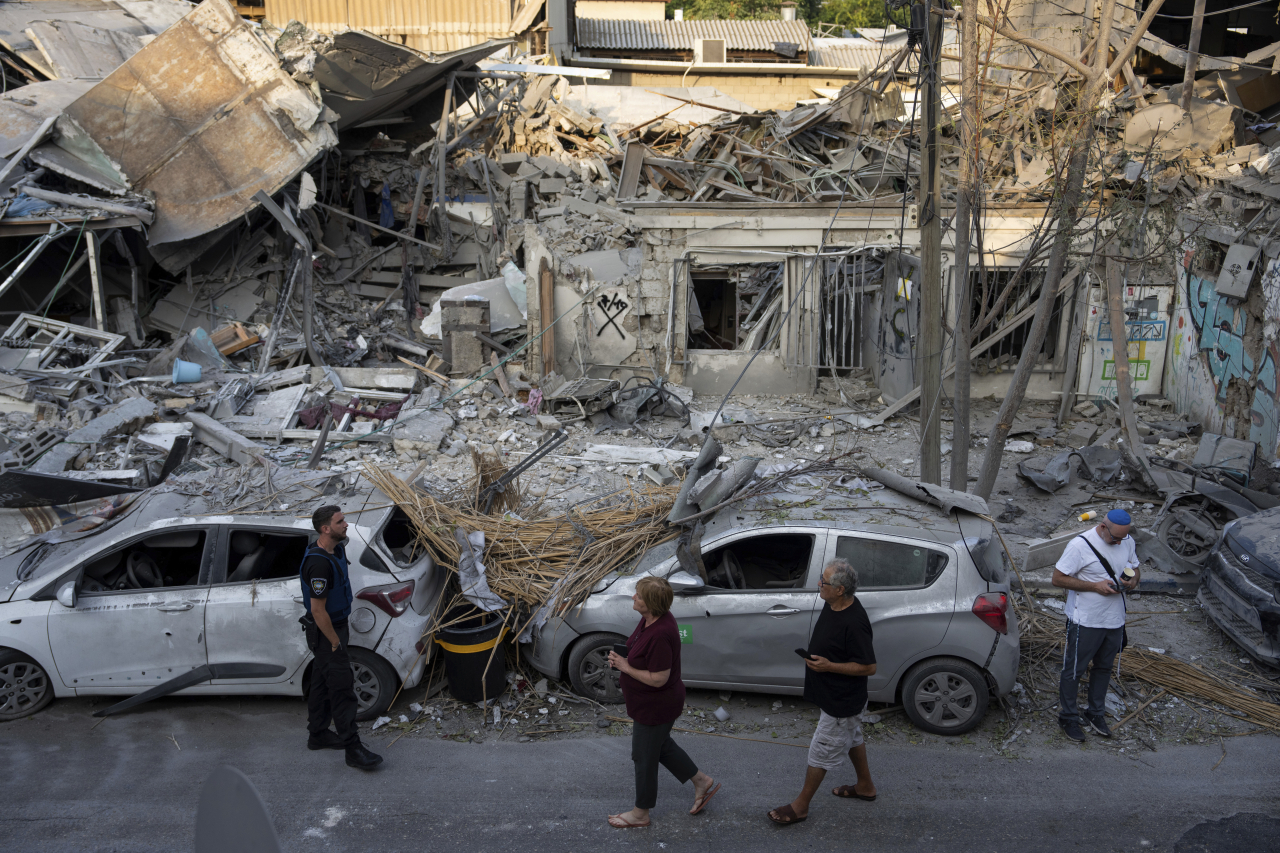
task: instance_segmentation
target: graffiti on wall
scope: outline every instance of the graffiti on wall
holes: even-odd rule
[[[1233,305],[1231,300],[1216,293],[1214,282],[1188,274],[1188,305],[1193,323],[1199,333],[1199,350],[1206,358],[1209,371],[1213,377],[1219,403],[1225,402],[1227,390],[1231,381],[1236,378],[1246,382],[1253,376],[1253,361],[1245,352],[1244,336],[1246,332],[1247,317],[1243,305]]]
[[[1280,321],[1280,261],[1269,261],[1260,285],[1263,289],[1265,318],[1263,324],[1249,314],[1244,303],[1218,294],[1214,281],[1198,277],[1184,267],[1186,286],[1186,308],[1195,332],[1194,339],[1197,353],[1207,373],[1219,411],[1225,412],[1228,391],[1233,381],[1249,395],[1249,439],[1257,442],[1265,454],[1275,457],[1280,436],[1280,352],[1277,348],[1274,330]],[[1256,360],[1249,355],[1247,343],[1260,337],[1262,345],[1260,357]],[[1179,346],[1175,351],[1175,357],[1183,355]]]

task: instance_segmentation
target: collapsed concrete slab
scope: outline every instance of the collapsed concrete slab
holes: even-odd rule
[[[57,122],[58,146],[138,193],[155,196],[156,222],[147,235],[151,246],[197,237],[218,229],[257,206],[251,197],[258,192],[276,193],[321,152],[338,142],[324,108],[308,89],[286,74],[277,58],[226,0],[208,0],[156,38],[65,110]]]
[[[107,438],[121,433],[137,422],[155,416],[157,409],[156,403],[144,398],[130,398],[110,409],[104,411],[85,426],[69,434],[62,443],[52,448],[31,466],[28,470],[35,473],[56,474],[65,471],[70,463],[84,451]]]

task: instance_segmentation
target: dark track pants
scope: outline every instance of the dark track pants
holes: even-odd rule
[[[1105,698],[1114,661],[1122,646],[1123,627],[1111,629],[1083,627],[1068,621],[1066,642],[1060,679],[1060,695],[1059,720],[1079,722],[1080,718],[1077,699],[1079,678],[1092,661],[1092,670],[1089,681],[1087,713],[1091,716],[1102,716],[1105,711]]]
[[[635,808],[652,809],[657,803],[658,765],[665,767],[683,785],[699,772],[695,764],[670,736],[674,721],[663,725],[650,726],[637,723],[633,725],[632,756],[635,768],[636,792]]]
[[[332,651],[330,641],[313,625],[306,627],[306,640],[314,655],[308,699],[308,730],[313,736],[327,729],[331,718],[337,734],[346,746],[354,746],[360,743],[355,719],[358,707],[354,689],[354,681],[348,649],[349,632],[347,625],[334,626],[341,643],[337,651]]]

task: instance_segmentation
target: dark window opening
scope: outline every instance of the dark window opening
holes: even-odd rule
[[[863,252],[843,257],[823,259],[824,273],[820,286],[818,301],[820,310],[819,325],[820,364],[826,375],[846,375],[853,369],[863,367],[862,324],[870,306],[874,291],[881,287],[884,277],[884,262],[871,253]]]
[[[1016,269],[973,270],[970,275],[970,292],[974,295],[970,305],[970,322],[973,327],[1004,298],[1003,306],[982,329],[977,330],[976,340],[980,341],[996,332],[1014,315],[1033,306],[1040,297],[1045,274],[1043,269],[1028,270],[1019,280]],[[1034,320],[1032,315],[1020,323],[986,351],[974,358],[974,365],[980,374],[1012,369],[1023,356]],[[1059,334],[1065,306],[1064,295],[1055,296],[1044,341],[1035,358],[1036,365],[1054,364],[1059,354]]]
[[[234,583],[298,577],[301,565],[310,537],[305,534],[281,534],[267,533],[251,530],[232,530],[230,534],[226,583]]]
[[[695,349],[750,350],[776,347],[774,336],[783,309],[782,302],[783,264],[778,263],[721,265],[695,268],[690,272],[688,318],[689,347]]]
[[[182,530],[151,535],[135,541],[119,549],[92,561],[84,569],[81,591],[87,593],[122,590],[191,586],[198,583],[202,564],[206,537],[205,530]]]
[[[708,574],[709,586],[725,589],[765,590],[774,589],[800,589],[805,585],[814,538],[811,534],[769,534],[742,539],[703,555]]]
[[[836,556],[847,560],[858,576],[858,591],[877,589],[907,589],[926,588],[936,581],[946,567],[948,560],[946,554],[913,544],[854,537],[840,536],[838,540]]]
[[[1225,262],[1226,254],[1226,247],[1219,243],[1202,239],[1193,254],[1191,266],[1191,272],[1200,278],[1215,281],[1221,273]]]
[[[383,544],[398,566],[408,566],[420,559],[424,550],[419,543],[411,521],[405,512],[397,506],[380,533]],[[384,564],[380,570],[388,571]]]

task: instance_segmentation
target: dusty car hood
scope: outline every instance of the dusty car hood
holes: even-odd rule
[[[1225,538],[1226,544],[1237,557],[1243,560],[1247,555],[1249,567],[1266,573],[1280,581],[1280,509],[1272,509],[1242,518],[1230,526]]]

